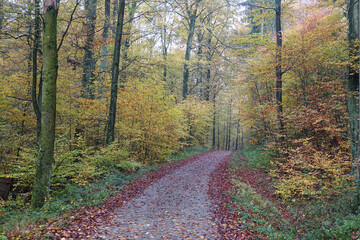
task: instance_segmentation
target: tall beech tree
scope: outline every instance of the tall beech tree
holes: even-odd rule
[[[134,20],[134,17],[138,7],[138,2],[134,1],[130,4],[129,2],[128,11],[128,18],[125,25],[125,36],[122,53],[122,60],[120,72],[120,76],[119,77],[122,84],[126,82],[126,72],[125,70],[128,66],[129,56],[128,58],[129,49],[131,45],[131,33]]]
[[[107,126],[107,130],[106,143],[107,145],[111,144],[114,140],[115,131],[116,109],[117,102],[118,86],[119,71],[120,61],[120,55],[121,43],[123,28],[124,17],[125,7],[125,0],[120,0],[119,5],[118,16],[116,30],[115,43],[113,59],[112,68],[111,89],[111,93],[109,109],[109,113]]]
[[[275,0],[275,15],[276,44],[277,46],[276,51],[276,55],[275,59],[276,63],[276,95],[277,113],[278,123],[279,139],[278,137],[280,144],[284,139],[283,135],[284,133],[283,108],[283,104],[282,75],[283,75],[282,68],[282,38],[281,15],[281,0]]]
[[[94,52],[94,48],[95,28],[96,20],[97,0],[85,0],[86,18],[85,32],[86,34],[86,41],[84,49],[85,53],[84,54],[83,66],[84,64],[82,81],[83,89],[83,97],[91,99],[95,98],[94,97],[94,88],[93,84],[95,79],[95,69]]]
[[[101,52],[102,58],[100,64],[100,69],[102,73],[100,85],[99,90],[99,94],[102,95],[103,93],[103,85],[104,75],[107,69],[107,63],[108,47],[107,40],[109,35],[110,23],[110,0],[105,0],[104,4],[105,10],[105,17],[102,35],[102,39]]]
[[[39,141],[39,152],[36,167],[36,171],[32,195],[31,205],[32,209],[36,209],[41,208],[44,204],[49,192],[52,169],[52,164],[54,160],[55,121],[56,113],[56,85],[58,69],[57,37],[57,5],[56,0],[44,0],[44,12],[43,17],[44,21],[43,40],[43,75],[42,96],[41,131]]]
[[[283,43],[282,34],[282,26],[281,15],[282,7],[281,0],[275,0],[275,4],[274,7],[269,7],[256,4],[252,3],[252,1],[247,1],[240,5],[247,6],[253,8],[258,8],[264,10],[275,10],[275,27],[276,43],[275,66],[275,75],[276,79],[275,88],[275,97],[277,110],[278,132],[279,136],[277,140],[280,144],[284,139],[283,133],[284,134],[283,106],[283,90],[282,86],[283,84],[283,80],[282,59],[282,47]]]
[[[108,50],[107,46],[107,42],[106,44],[109,35],[110,23],[110,0],[105,0],[104,4],[105,8],[105,17],[103,30],[102,35],[102,39],[103,43],[101,46],[102,57],[100,65],[102,73],[106,71],[107,64],[106,63]]]
[[[359,68],[359,57],[358,59],[359,51],[359,4],[357,0],[350,0],[348,4],[348,24],[349,28],[348,33],[348,37],[350,49],[349,49],[351,64],[349,67],[348,86],[348,110],[350,119],[349,120],[349,132],[351,151],[351,156],[354,163],[358,158],[358,168],[357,172],[358,188],[360,185],[359,180],[360,172],[359,165],[360,161],[359,154]]]
[[[37,122],[36,129],[37,137],[41,136],[40,135],[41,125],[41,114],[39,102],[36,87],[37,89],[37,78],[38,74],[37,73],[38,64],[37,64],[40,39],[40,0],[35,0],[34,3],[35,12],[34,27],[33,45],[32,58],[32,87],[31,92],[32,102]],[[41,96],[41,91],[39,91],[39,96]]]
[[[202,0],[196,0],[194,4],[189,3],[189,2],[190,1],[186,0],[185,4],[186,8],[185,8],[188,18],[186,19],[188,23],[187,30],[188,31],[186,47],[185,56],[184,68],[183,73],[183,96],[184,100],[187,97],[189,90],[188,84],[190,72],[189,67],[189,63],[192,45],[195,30],[196,22],[197,19],[199,15],[198,12],[199,5],[201,1]]]
[[[0,32],[1,32],[3,25],[4,18],[5,14],[4,13],[4,8],[3,10],[4,6],[4,0],[0,0]]]

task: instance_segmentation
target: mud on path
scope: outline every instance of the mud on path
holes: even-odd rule
[[[175,169],[154,182],[150,185],[139,195],[124,204],[119,208],[114,210],[108,222],[98,226],[95,234],[91,239],[220,239],[217,230],[217,226],[213,219],[213,213],[211,207],[212,203],[208,194],[210,175],[217,167],[231,155],[231,152],[223,151],[212,151],[205,154],[201,154],[188,164]]]

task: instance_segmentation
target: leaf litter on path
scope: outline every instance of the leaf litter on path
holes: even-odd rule
[[[228,193],[230,182],[227,170],[229,161],[232,155],[231,151],[211,151],[166,165],[156,171],[148,173],[145,177],[140,178],[129,184],[126,184],[124,190],[104,203],[94,207],[83,208],[70,212],[67,217],[55,222],[50,223],[42,232],[42,236],[51,236],[51,239],[175,239],[259,239],[254,232],[245,229],[239,229],[239,219],[231,213],[228,207],[230,203]]]

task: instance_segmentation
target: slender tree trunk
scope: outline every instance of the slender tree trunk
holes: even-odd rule
[[[225,150],[226,150],[227,147],[226,146],[227,132],[227,124],[229,123],[224,123],[223,136],[224,134],[223,138],[223,142],[222,146],[223,144],[222,149]]]
[[[0,33],[1,33],[3,26],[4,16],[5,18],[4,9],[4,0],[0,0]]]
[[[48,196],[49,192],[52,167],[54,156],[55,125],[56,107],[56,85],[58,65],[57,44],[57,5],[55,0],[44,0],[44,13],[43,17],[44,21],[43,46],[43,69],[44,79],[42,92],[43,92],[42,98],[41,131],[39,141],[39,151],[36,169],[31,205],[32,209],[37,209],[43,206]]]
[[[129,7],[129,18],[127,22],[125,34],[124,38],[124,47],[122,53],[122,61],[120,75],[120,86],[121,88],[126,81],[126,74],[125,70],[128,64],[129,60],[129,59],[128,55],[131,44],[131,34],[134,18],[137,8],[137,3],[135,0]]]
[[[207,66],[206,74],[206,78],[205,95],[205,100],[208,101],[209,101],[210,97],[211,76],[211,65],[212,57],[211,50],[212,34],[208,33],[207,40],[206,44],[207,44],[206,58],[208,67]],[[208,21],[208,24],[211,24],[210,18]]]
[[[167,80],[167,63],[168,47],[167,43],[168,39],[167,27],[166,23],[167,15],[168,8],[167,10],[167,3],[165,0],[164,5],[164,10],[165,16],[163,20],[164,20],[163,26],[161,26],[161,35],[162,49],[162,53],[164,62],[163,71],[163,80],[166,84]]]
[[[283,107],[282,86],[282,38],[281,17],[281,0],[275,0],[275,4],[276,20],[275,18],[276,26],[276,42],[277,46],[276,51],[276,99],[277,109],[278,127],[278,131],[280,136],[279,139],[279,143],[283,142],[284,138],[283,134],[284,134],[283,112]]]
[[[217,150],[220,150],[220,126],[218,121],[217,128],[217,137],[218,135],[217,140]]]
[[[237,152],[239,144],[240,132],[240,124],[241,123],[237,122],[236,137],[235,149]]]
[[[86,35],[87,33],[86,41],[84,49],[85,50],[83,63],[84,65],[82,82],[83,90],[83,97],[85,98],[94,99],[94,90],[93,84],[95,77],[95,73],[94,50],[94,46],[95,28],[96,18],[97,0],[85,0],[86,17],[87,21],[86,26]]]
[[[241,131],[241,150],[245,149],[244,148],[244,134],[242,130]]]
[[[214,95],[213,108],[213,121],[212,125],[213,123],[212,130],[212,149],[215,149],[216,145],[216,102],[215,97]]]
[[[123,25],[125,5],[125,0],[120,0],[119,5],[118,17],[116,30],[116,34],[114,52],[112,68],[111,92],[111,96],[109,110],[109,115],[108,119],[107,132],[106,143],[107,145],[111,144],[114,140],[116,113],[117,96],[118,88],[118,81],[120,61],[120,54],[121,44]]]
[[[185,58],[184,68],[183,75],[183,98],[186,99],[189,91],[188,87],[189,75],[190,70],[189,69],[189,63],[193,38],[196,24],[197,14],[198,7],[201,0],[196,0],[194,8],[194,10],[188,8],[188,12],[191,12],[190,19],[188,34],[186,47]]]
[[[40,34],[40,0],[36,0],[34,1],[35,9],[34,31],[33,43],[32,62],[32,87],[31,92],[33,108],[36,116],[37,123],[36,128],[37,137],[38,139],[40,135],[41,125],[41,111],[38,103],[37,94],[37,67],[38,69],[37,60],[38,52],[39,48]],[[39,89],[39,93],[41,91],[40,87]]]
[[[164,63],[163,74],[163,81],[166,82],[167,82],[167,57],[168,53],[167,40],[167,30],[165,24],[163,27],[163,52],[162,50]]]
[[[229,116],[228,131],[228,140],[227,138],[228,143],[227,146],[228,144],[228,149],[226,150],[231,150],[231,136],[232,120],[232,99],[229,105]]]
[[[105,0],[105,6],[104,4],[105,10],[105,16],[104,27],[102,35],[102,40],[103,42],[101,46],[101,50],[102,58],[100,64],[100,68],[102,75],[101,81],[99,84],[99,95],[102,96],[103,96],[104,92],[103,88],[104,80],[104,74],[106,73],[107,67],[107,63],[108,47],[107,40],[109,35],[110,21],[110,0]]]
[[[350,0],[348,10],[348,19],[349,29],[348,38],[350,45],[350,50],[349,48],[351,62],[351,66],[349,66],[348,87],[348,110],[350,119],[349,120],[349,129],[351,152],[351,156],[354,163],[358,160],[359,154],[359,89],[359,58],[356,57],[359,56],[359,48],[358,44],[359,34],[359,5],[358,1],[354,0]],[[358,187],[360,186],[359,175],[360,177],[359,161],[358,164],[357,177]]]
[[[112,24],[113,34],[113,38],[116,38],[116,29],[118,14],[119,8],[118,10],[119,6],[118,1],[114,0],[116,1],[113,1],[113,3],[114,7],[113,5],[112,20],[113,18]],[[115,28],[115,32],[114,30]]]

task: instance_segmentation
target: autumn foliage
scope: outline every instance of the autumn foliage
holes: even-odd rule
[[[277,193],[286,199],[296,197],[309,199],[314,198],[329,198],[343,191],[351,182],[351,165],[347,131],[348,121],[346,104],[347,96],[347,86],[346,80],[348,55],[346,39],[345,22],[340,10],[333,7],[314,8],[294,26],[286,31],[284,35],[283,58],[284,99],[283,104],[285,125],[284,142],[279,143],[274,95],[274,52],[272,44],[260,45],[248,61],[246,76],[243,76],[244,88],[250,101],[242,101],[243,106],[239,106],[243,109],[240,115],[252,132],[252,136],[258,143],[267,145],[269,150],[277,156],[273,161],[272,175],[278,179],[277,188]]]

